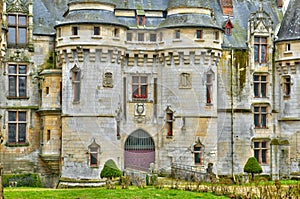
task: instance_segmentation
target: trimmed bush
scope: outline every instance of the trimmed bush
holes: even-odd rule
[[[41,180],[38,174],[5,174],[7,175],[3,175],[3,185],[4,187],[8,187],[12,185],[20,187],[42,187],[42,186]]]
[[[257,173],[262,173],[262,169],[257,160],[255,157],[250,157],[247,161],[247,162],[244,167],[244,172],[251,173],[252,179],[253,181],[254,179],[254,174]]]
[[[107,178],[111,179],[113,178],[122,176],[122,174],[121,170],[119,170],[115,163],[112,159],[108,160],[104,165],[104,167],[101,172],[100,175],[101,178]]]

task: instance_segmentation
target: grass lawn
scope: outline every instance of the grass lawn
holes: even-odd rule
[[[4,195],[5,199],[42,199],[46,198],[57,199],[94,199],[100,198],[109,199],[156,199],[172,199],[176,198],[180,199],[193,198],[217,198],[224,199],[228,197],[222,196],[217,197],[210,193],[201,193],[193,192],[178,190],[161,189],[157,189],[150,187],[143,189],[139,189],[135,187],[131,187],[128,189],[122,189],[118,187],[114,190],[108,190],[105,188],[85,188],[63,189],[56,189],[34,188],[29,188],[22,187],[18,188],[4,188]]]

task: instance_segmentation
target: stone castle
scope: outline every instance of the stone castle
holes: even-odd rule
[[[55,186],[61,178],[99,180],[104,163],[112,158],[120,169],[149,170],[150,166],[158,172],[170,172],[172,164],[188,165],[197,170],[205,172],[208,164],[213,163],[213,172],[219,175],[237,175],[243,173],[243,168],[248,158],[254,156],[262,166],[264,174],[270,175],[274,179],[285,178],[300,171],[300,71],[300,2],[296,0],[285,1],[279,0],[81,0],[1,0],[1,4],[0,105],[0,160],[5,173],[39,173],[45,186]]]

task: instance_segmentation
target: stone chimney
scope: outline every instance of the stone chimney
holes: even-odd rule
[[[233,5],[232,0],[220,0],[221,8],[222,6],[223,15],[232,16],[233,16]]]

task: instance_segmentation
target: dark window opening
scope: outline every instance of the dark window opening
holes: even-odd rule
[[[17,143],[22,144],[26,143],[26,125],[27,127],[26,112],[24,111],[9,111],[8,114],[8,143],[11,144],[15,144]]]

